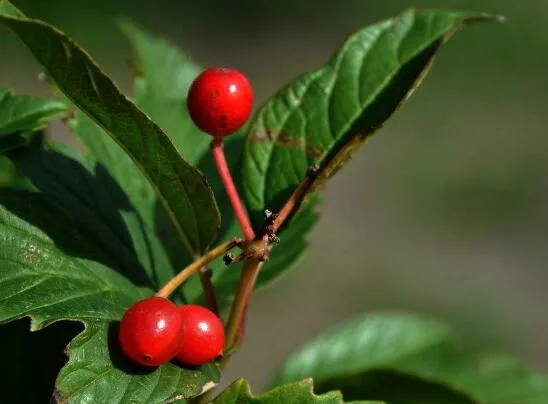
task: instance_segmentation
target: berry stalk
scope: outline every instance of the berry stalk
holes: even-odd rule
[[[234,239],[227,241],[213,249],[185,268],[161,288],[155,295],[159,297],[168,297],[185,281],[191,276],[210,263],[210,262],[224,254],[234,247],[242,243],[242,239]]]
[[[239,223],[245,238],[248,241],[255,239],[255,234],[246,213],[245,209],[237,191],[225,157],[221,138],[214,138],[211,143],[211,152],[219,175],[226,191],[236,217]]]
[[[205,266],[200,268],[199,272],[199,276],[202,287],[204,294],[206,304],[209,309],[216,314],[219,313],[217,300],[213,284],[211,280],[212,276],[212,270]]]
[[[250,258],[245,261],[240,278],[238,287],[226,327],[226,345],[227,360],[231,353],[241,341],[241,336],[243,333],[243,326],[245,319],[248,303],[254,287],[262,262],[256,258]]]

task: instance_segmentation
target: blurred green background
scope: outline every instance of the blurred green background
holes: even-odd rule
[[[125,15],[177,43],[203,65],[229,65],[246,72],[255,86],[258,104],[297,74],[321,65],[345,37],[358,28],[397,13],[410,6],[477,10],[505,14],[507,23],[473,25],[457,35],[442,50],[431,74],[411,99],[326,188],[321,220],[312,238],[310,249],[297,269],[266,290],[255,295],[250,313],[246,343],[231,365],[224,381],[243,375],[249,379],[256,392],[266,384],[272,368],[297,346],[331,325],[355,314],[380,309],[400,309],[433,315],[452,323],[470,349],[513,352],[540,370],[548,371],[548,322],[545,314],[548,303],[548,217],[548,139],[545,128],[548,124],[548,49],[546,45],[548,1],[532,0],[525,2],[456,0],[452,1],[352,0],[339,1],[193,0],[180,1],[106,0],[14,0],[26,14],[49,21],[76,38],[115,79],[124,90],[131,93],[130,48],[117,29],[116,20]],[[0,87],[10,87],[21,93],[48,95],[50,90],[38,80],[39,67],[10,33],[0,29]],[[66,136],[60,125],[54,127],[53,136]]]

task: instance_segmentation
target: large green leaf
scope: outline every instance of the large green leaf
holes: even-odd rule
[[[41,127],[49,121],[67,111],[66,105],[60,101],[40,99],[36,97],[19,95],[15,96],[8,90],[4,90],[0,89],[0,135],[12,134],[14,133],[33,130]]]
[[[169,138],[151,120],[120,92],[111,79],[106,76],[85,51],[63,33],[42,21],[28,19],[13,11],[14,7],[6,0],[0,0],[0,22],[12,30],[24,43],[67,97],[92,118],[126,151],[154,185],[162,203],[166,207],[182,241],[190,251],[203,251],[216,237],[220,222],[219,214],[212,192],[205,179],[196,169],[183,159]]]
[[[155,234],[136,209],[128,197],[104,166],[90,158],[86,161],[66,147],[51,145],[43,149],[31,148],[17,150],[8,154],[21,174],[26,176],[44,197],[48,199],[72,218],[74,226],[78,226],[82,231],[96,238],[104,253],[103,258],[91,257],[122,273],[134,283],[156,289],[169,280],[174,273],[167,256]]]
[[[276,404],[280,403],[289,404],[344,404],[342,395],[338,392],[334,391],[319,395],[314,394],[312,380],[308,379],[281,386],[258,396],[254,396],[251,392],[248,383],[243,379],[238,379],[217,397],[211,402],[214,404]],[[352,403],[375,404],[383,404],[379,402],[361,401],[355,401]]]
[[[372,399],[385,400],[393,404],[449,402],[467,404],[475,403],[486,404],[539,404],[548,402],[548,379],[526,369],[515,359],[497,355],[470,356],[456,348],[449,329],[440,323],[411,315],[382,313],[364,316],[338,326],[320,336],[294,353],[282,367],[276,379],[277,384],[309,377],[314,378],[318,391],[340,389],[346,399]]]
[[[162,128],[178,148],[185,158],[193,164],[197,164],[200,158],[207,150],[211,137],[198,129],[190,119],[186,105],[187,93],[194,78],[201,72],[202,68],[196,64],[186,55],[169,42],[152,34],[130,22],[125,21],[119,26],[132,45],[134,52],[135,88],[135,102],[144,111]]]
[[[214,387],[219,378],[217,370],[212,366],[206,366],[200,371],[186,369],[170,364],[163,365],[155,371],[149,372],[134,368],[124,357],[118,349],[118,341],[116,335],[116,324],[109,325],[89,322],[86,328],[86,332],[78,336],[69,346],[69,353],[72,359],[61,371],[57,380],[57,397],[58,401],[101,403],[165,403],[198,395]]]
[[[320,69],[300,76],[267,102],[257,113],[247,135],[244,158],[244,187],[247,204],[253,212],[256,223],[265,208],[276,212],[301,181],[305,178],[310,167],[318,165],[319,173],[311,188],[315,188],[336,172],[351,156],[369,135],[376,131],[409,96],[427,72],[439,47],[449,36],[466,23],[479,20],[490,20],[494,17],[481,14],[441,11],[420,11],[412,9],[397,17],[362,29],[348,39],[326,65]]]
[[[40,194],[5,189],[0,191],[0,301],[0,324],[27,316],[31,318],[31,330],[35,331],[59,320],[78,320],[85,324],[85,330],[69,347],[69,361],[57,380],[56,395],[61,402],[101,402],[101,398],[109,397],[108,403],[159,403],[176,396],[190,397],[212,386],[218,381],[218,373],[211,367],[192,370],[169,364],[147,372],[134,367],[120,354],[115,340],[116,324],[127,307],[139,299],[152,294],[152,290],[135,286],[125,276],[101,263],[108,254],[98,237],[82,230],[73,216],[53,205]]]

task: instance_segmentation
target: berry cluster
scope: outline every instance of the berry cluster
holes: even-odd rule
[[[139,301],[129,308],[121,320],[118,336],[122,350],[131,359],[137,363],[146,366],[157,366],[175,359],[187,365],[198,366],[211,362],[223,354],[225,335],[222,322],[216,314],[204,307],[193,305],[185,305],[178,307],[166,298],[182,281],[176,277],[155,296]],[[253,94],[251,86],[245,76],[233,69],[221,68],[211,68],[206,70],[195,79],[188,93],[187,104],[190,117],[199,129],[213,136],[211,149],[212,155],[236,215],[248,240],[255,237],[231,177],[222,148],[222,138],[239,130],[250,116],[253,102]]]
[[[168,299],[161,297],[152,297],[137,302],[127,310],[121,321],[118,335],[121,348],[128,357],[137,363],[146,366],[158,366],[175,358],[186,365],[197,366],[210,362],[222,355],[224,344],[224,329],[219,317],[209,310],[201,306],[193,305],[185,305],[178,307]]]

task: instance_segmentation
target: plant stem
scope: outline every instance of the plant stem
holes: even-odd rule
[[[244,207],[234,183],[233,179],[227,164],[224,152],[221,138],[214,138],[211,143],[211,151],[217,170],[228,196],[228,197],[246,240],[252,240],[255,238],[255,234],[248,218]]]
[[[217,314],[219,313],[218,308],[217,300],[213,284],[211,281],[212,273],[211,269],[205,266],[204,266],[199,269],[199,275],[203,291],[204,291],[205,300],[207,305],[210,310]]]
[[[161,288],[155,295],[161,297],[168,297],[185,281],[195,273],[215,259],[224,254],[234,247],[242,243],[241,239],[234,238],[221,244],[208,252],[197,260],[185,268]]]
[[[232,350],[241,342],[241,338],[237,338],[239,333],[243,332],[242,327],[249,299],[253,290],[262,262],[258,258],[251,257],[245,261],[240,278],[238,287],[226,327],[226,335],[225,352],[227,352],[229,357]]]
[[[309,189],[313,182],[316,177],[314,170],[309,170],[309,172],[306,176],[301,182],[285,203],[281,209],[272,223],[271,230],[273,234],[277,234],[280,228],[288,218],[292,214],[302,201],[306,193]]]

